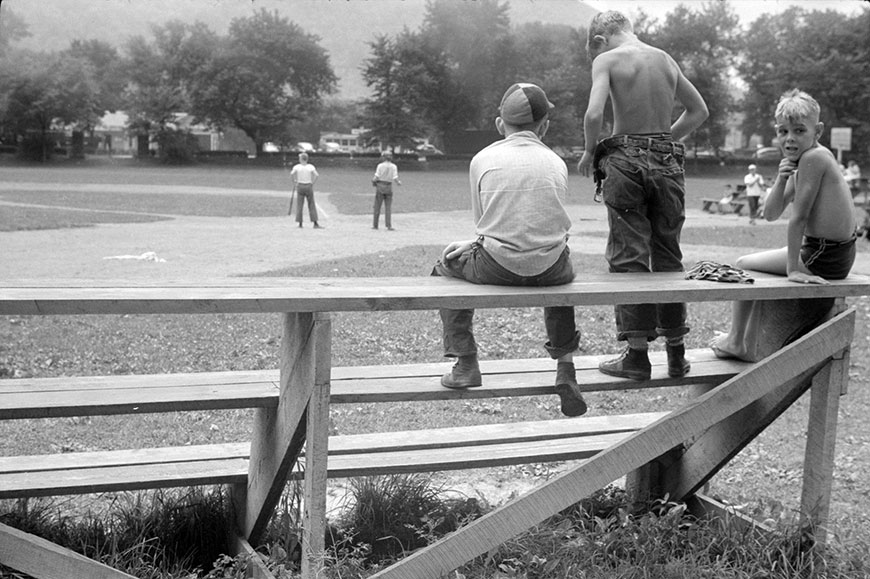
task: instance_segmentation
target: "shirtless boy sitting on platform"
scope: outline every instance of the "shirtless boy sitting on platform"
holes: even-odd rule
[[[685,218],[684,147],[679,141],[707,120],[708,109],[701,95],[667,53],[642,42],[635,35],[630,21],[621,12],[609,11],[594,16],[588,31],[587,51],[592,59],[592,88],[584,120],[585,150],[578,166],[579,172],[587,177],[594,170],[597,189],[607,207],[610,232],[605,252],[610,272],[683,271],[680,235]],[[629,343],[620,357],[600,363],[599,368],[605,374],[647,381],[651,373],[647,342],[665,336],[669,375],[675,377],[686,375],[691,367],[685,356],[684,337],[688,332],[685,303],[616,305],[617,339]],[[613,136],[598,142],[608,96],[612,104],[614,121]],[[672,122],[675,102],[683,106],[683,112]]]
[[[780,275],[787,275],[789,280],[799,283],[827,284],[829,279],[842,279],[848,276],[856,255],[856,219],[851,193],[834,155],[818,141],[824,129],[818,103],[807,93],[795,89],[786,93],[780,98],[775,112],[776,132],[784,157],[779,165],[777,177],[765,203],[764,218],[769,221],[776,221],[791,202],[792,210],[788,224],[787,247],[750,254],[737,259],[736,265],[741,268]],[[732,325],[729,334],[718,338],[711,346],[718,357],[741,357],[742,340],[749,317],[747,311],[752,302],[735,302],[732,312]]]

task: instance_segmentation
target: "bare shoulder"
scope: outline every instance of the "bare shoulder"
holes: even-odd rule
[[[798,169],[803,172],[814,171],[824,172],[830,169],[839,171],[839,166],[832,152],[824,146],[819,145],[804,152],[801,156],[798,162]]]

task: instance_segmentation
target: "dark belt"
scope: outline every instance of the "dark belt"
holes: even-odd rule
[[[685,155],[685,144],[675,141],[652,137],[645,137],[630,135],[618,135],[604,139],[601,143],[604,147],[613,148],[628,146],[636,147],[646,149],[654,152],[667,153],[683,156]]]

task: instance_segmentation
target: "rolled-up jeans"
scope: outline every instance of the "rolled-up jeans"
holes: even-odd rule
[[[609,224],[609,235],[605,255],[611,272],[674,272],[683,271],[680,237],[685,217],[685,183],[682,157],[674,154],[652,151],[641,147],[620,146],[610,149],[600,163],[605,176],[602,185],[603,199],[607,208]],[[617,305],[615,309],[618,340],[645,336],[650,341],[662,336],[667,338],[683,336],[688,333],[686,303],[663,303],[656,304]]]
[[[567,245],[554,265],[541,274],[533,276],[520,276],[501,266],[479,243],[474,243],[472,247],[457,258],[444,262],[439,260],[433,268],[432,275],[462,279],[472,283],[511,286],[550,286],[570,283],[575,278],[569,252]],[[551,358],[556,359],[578,349],[580,334],[576,329],[573,306],[568,306],[544,307],[544,318],[548,341],[544,346]],[[455,357],[476,354],[478,350],[473,331],[474,309],[440,309],[443,328],[444,356]]]

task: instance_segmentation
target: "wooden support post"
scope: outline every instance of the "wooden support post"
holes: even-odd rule
[[[661,469],[660,485],[663,493],[667,493],[673,500],[682,501],[687,500],[705,484],[740,451],[787,409],[808,389],[814,375],[821,366],[816,366],[780,384],[764,397],[715,425],[701,435],[686,444],[685,450],[672,463]]]
[[[280,377],[280,398],[277,408],[260,409],[256,411],[251,449],[245,509],[239,513],[240,526],[249,542],[255,545],[263,533],[284,489],[288,474],[296,462],[305,442],[308,403],[314,390],[318,367],[330,365],[331,341],[331,326],[328,314],[316,313],[286,313],[284,317],[284,336],[282,342]]]
[[[330,375],[330,364],[318,364],[315,369],[315,388],[308,405],[303,502],[304,506],[302,545],[302,579],[311,579],[318,577],[323,566],[325,546],[327,477],[329,425]],[[329,353],[321,350],[319,360],[330,360]]]
[[[830,500],[832,487],[839,405],[840,396],[845,392],[848,384],[849,349],[845,349],[842,355],[832,360],[823,371],[816,375],[812,386],[811,393],[801,501],[801,524],[810,529],[817,543],[824,544],[827,539],[827,525],[830,509]]]

